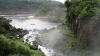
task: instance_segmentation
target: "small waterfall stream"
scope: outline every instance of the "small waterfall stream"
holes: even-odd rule
[[[38,42],[38,40],[36,40],[36,35],[40,33],[38,33],[33,31],[29,31],[29,34],[25,35],[24,38],[24,42],[26,42],[31,45],[34,45],[34,41],[35,42]],[[45,56],[53,56],[57,53],[53,51],[55,50],[47,48],[39,44],[38,45],[38,49],[39,49],[43,52]],[[30,41],[25,41],[28,39]],[[37,43],[35,43],[35,44],[36,44]]]
[[[45,56],[56,56],[56,52],[54,50],[44,46],[40,44],[39,45],[37,38],[36,40],[36,35],[40,34],[39,31],[34,31],[34,29],[36,29],[41,30],[46,28],[47,29],[54,28],[52,27],[57,27],[58,24],[53,23],[44,21],[37,19],[29,19],[28,16],[32,14],[21,14],[23,15],[17,14],[19,15],[0,15],[8,19],[11,19],[12,21],[10,24],[13,26],[17,27],[15,28],[20,28],[24,29],[29,30],[29,34],[25,35],[23,38],[24,42],[26,43],[26,42],[31,45],[34,45],[34,42],[38,43],[38,45],[37,43],[38,49],[39,49],[43,52]]]

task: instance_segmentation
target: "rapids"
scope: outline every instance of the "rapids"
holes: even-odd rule
[[[15,27],[18,28],[20,28],[25,29],[29,31],[29,34],[25,35],[23,38],[24,42],[26,43],[26,42],[31,45],[35,45],[33,44],[35,40],[37,42],[39,41],[36,39],[36,35],[41,33],[37,32],[39,31],[32,31],[35,29],[40,30],[45,29],[49,29],[55,27],[57,27],[58,24],[45,21],[35,18],[28,18],[33,15],[32,14],[19,14],[15,15],[0,15],[1,16],[2,16],[8,19],[12,20],[10,24]],[[43,52],[45,56],[56,56],[56,52],[54,50],[39,44],[37,44],[38,48],[39,49]],[[27,42],[27,40],[28,40],[28,41]]]

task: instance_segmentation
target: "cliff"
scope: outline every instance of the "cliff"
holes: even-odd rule
[[[71,48],[68,48],[72,51],[76,51],[81,53],[81,56],[84,52],[85,54],[82,56],[90,56],[94,54],[95,52],[99,54],[96,55],[100,55],[99,53],[100,51],[99,52],[100,44],[99,40],[100,38],[100,23],[99,19],[100,21],[99,17],[100,19],[99,13],[100,15],[100,8],[99,10],[100,6],[99,5],[100,1],[94,0],[87,0],[89,1],[85,0],[74,0],[70,1],[66,1],[65,4],[66,8],[67,6],[66,15],[66,24],[70,29],[72,32],[71,31],[70,35],[68,39],[71,41],[67,41],[68,46]]]

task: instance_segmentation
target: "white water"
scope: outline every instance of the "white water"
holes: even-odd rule
[[[25,14],[27,15],[21,14],[23,15],[0,15],[6,17],[7,19],[11,19],[12,21],[10,24],[13,26],[17,27],[15,28],[20,28],[24,29],[29,30],[29,34],[25,35],[23,38],[24,42],[26,42],[31,45],[33,45],[33,42],[35,41],[39,42],[36,40],[36,35],[41,33],[37,32],[39,31],[33,31],[33,29],[36,29],[41,30],[46,28],[47,29],[54,28],[52,27],[57,27],[57,24],[44,21],[38,19],[34,19],[33,17],[33,19],[29,19],[28,16],[32,15],[30,14]],[[43,52],[45,56],[55,56],[56,54],[56,52],[52,49],[48,49],[50,48],[45,47],[42,45],[38,45],[38,49],[39,49]],[[25,40],[28,39],[28,42]]]
[[[29,30],[37,29],[40,30],[47,28],[48,29],[54,27],[58,26],[57,25],[49,22],[38,20],[40,19],[30,19],[22,21],[14,19],[13,20],[11,23],[11,25],[15,26],[17,28],[21,28]]]

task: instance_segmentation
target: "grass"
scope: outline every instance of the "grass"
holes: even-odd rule
[[[34,50],[30,49],[29,45],[22,42],[18,40],[14,40],[4,37],[6,36],[0,35],[0,56],[6,55],[9,56],[43,56],[43,53],[39,50]]]

